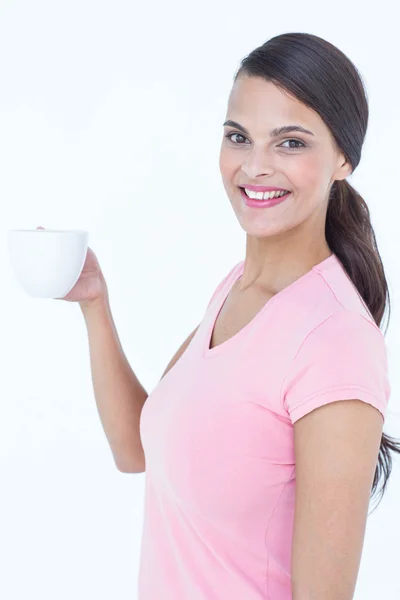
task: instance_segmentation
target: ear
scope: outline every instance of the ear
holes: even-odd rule
[[[352,166],[346,159],[346,157],[341,153],[340,152],[339,157],[337,163],[337,167],[334,174],[334,180],[342,180],[349,176],[352,172],[353,171]]]

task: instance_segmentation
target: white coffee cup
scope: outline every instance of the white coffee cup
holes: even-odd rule
[[[31,230],[8,230],[8,249],[12,268],[17,279],[22,287],[29,296],[40,298],[64,298],[79,279],[86,259],[88,244],[88,230],[69,230],[33,229]]]

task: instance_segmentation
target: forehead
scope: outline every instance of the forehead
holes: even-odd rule
[[[329,135],[328,129],[318,114],[290,94],[273,83],[267,81],[260,77],[242,77],[237,79],[233,86],[228,100],[227,117],[238,122],[249,130],[268,130],[278,126],[295,123],[301,125],[310,130],[317,136],[323,137]]]

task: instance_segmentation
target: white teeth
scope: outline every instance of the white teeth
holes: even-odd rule
[[[254,199],[262,200],[271,199],[283,196],[283,195],[288,193],[288,191],[282,191],[262,192],[258,192],[252,191],[246,188],[244,188],[247,196]]]

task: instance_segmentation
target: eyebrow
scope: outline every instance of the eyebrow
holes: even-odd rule
[[[289,133],[293,131],[300,132],[314,136],[314,134],[310,130],[306,129],[299,125],[287,125],[272,129],[270,132],[270,137],[278,137],[279,135]],[[242,126],[238,123],[232,120],[227,120],[222,126],[230,126],[238,129],[244,133],[250,135],[248,131]]]

